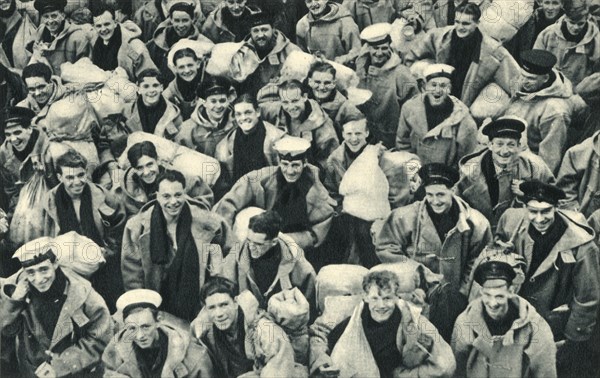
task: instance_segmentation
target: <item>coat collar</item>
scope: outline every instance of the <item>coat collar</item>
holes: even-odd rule
[[[278,243],[281,250],[281,258],[275,279],[271,284],[264,295],[268,296],[278,283],[281,282],[281,289],[291,288],[291,283],[289,280],[289,276],[298,262],[302,253],[302,249],[294,240],[287,236],[280,233],[278,236],[279,240]],[[238,270],[243,273],[250,274],[250,254],[247,241],[245,242],[237,254]]]
[[[57,45],[67,38],[73,33],[79,30],[83,30],[80,26],[72,23],[65,18],[65,24],[63,29],[56,37],[49,46],[48,50],[52,51],[57,49]],[[45,26],[41,26],[37,31],[35,40],[38,41],[42,40],[43,33],[46,28]]]
[[[284,50],[291,42],[285,35],[278,30],[274,28],[274,35],[276,39],[275,45],[271,51],[261,60],[258,62],[262,62],[269,58],[268,56],[277,54]],[[252,41],[251,36],[247,36],[244,40],[244,46],[256,52],[256,49]]]
[[[593,16],[590,14],[588,17],[588,27],[587,31],[582,40],[578,43],[566,49],[574,49],[581,46],[594,42],[594,39],[598,38],[599,31],[598,27],[595,22]],[[561,28],[563,22],[566,18],[566,15],[562,15],[552,26],[555,34],[557,38],[561,40],[567,42],[563,34]],[[595,52],[596,58],[600,52]],[[591,56],[590,59],[594,59]]]
[[[535,278],[553,267],[559,254],[570,254],[572,257],[572,250],[577,248],[594,240],[594,231],[587,226],[579,223],[574,220],[563,210],[556,210],[556,216],[560,216],[567,225],[567,229],[561,238],[554,246],[545,259],[531,277]],[[530,223],[524,210],[524,218],[516,232],[525,235],[525,243],[532,249],[534,244],[533,240],[528,233],[528,228]],[[526,256],[528,262],[531,261],[531,256]]]
[[[326,115],[317,102],[311,99],[307,99],[308,103],[309,103],[311,108],[311,112],[308,116],[306,120],[302,123],[296,132],[298,133],[315,130],[322,126],[322,125],[326,123],[327,116]],[[285,131],[290,132],[286,114],[282,107],[281,108],[279,114],[276,121],[276,126],[284,130]]]
[[[470,216],[470,208],[464,200],[457,196],[453,196],[453,198],[456,202],[459,210],[459,214],[457,223],[455,227],[457,231],[462,233],[467,232],[471,230],[468,220]],[[418,212],[420,219],[427,219],[432,222],[427,212],[426,205],[426,200],[423,200],[419,203]],[[442,244],[445,241],[441,240]]]

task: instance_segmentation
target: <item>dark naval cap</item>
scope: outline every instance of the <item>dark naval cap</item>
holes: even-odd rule
[[[269,13],[263,12],[258,12],[250,15],[249,20],[250,24],[250,28],[251,28],[262,25],[272,25],[273,21]]]
[[[433,163],[422,166],[418,173],[422,180],[425,186],[439,184],[447,186],[449,188],[453,187],[459,180],[459,176],[458,172],[454,169],[450,167],[440,163]]]
[[[544,50],[534,49],[536,50],[530,50],[524,51],[520,54],[521,60],[521,65],[524,70],[532,74],[541,75],[549,74],[557,63],[557,59],[555,55],[548,51]]]
[[[557,205],[560,201],[566,197],[564,191],[556,186],[544,183],[538,180],[532,180],[521,183],[519,187],[524,194],[524,199],[526,203],[532,200],[548,203],[552,205]]]
[[[31,109],[23,107],[18,107],[8,107],[2,111],[1,116],[2,121],[6,127],[21,126],[25,128],[30,126],[32,120],[35,116],[35,113]]]
[[[520,140],[523,132],[526,128],[527,124],[524,120],[516,118],[510,117],[503,117],[489,123],[482,128],[482,133],[488,137],[490,141],[494,138],[510,138]]]
[[[49,12],[58,11],[56,10],[63,12],[67,4],[67,0],[36,0],[34,3],[34,8],[42,15]]]
[[[491,260],[481,263],[476,269],[474,275],[474,280],[483,287],[490,286],[499,286],[493,282],[489,282],[500,280],[505,282],[510,285],[515,278],[516,274],[512,266],[505,261]],[[490,283],[492,285],[486,285],[486,282]]]

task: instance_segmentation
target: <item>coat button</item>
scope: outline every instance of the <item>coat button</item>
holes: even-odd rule
[[[535,282],[535,278],[531,278],[530,281],[531,282]]]

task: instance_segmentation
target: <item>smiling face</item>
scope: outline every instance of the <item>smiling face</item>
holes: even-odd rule
[[[305,3],[310,13],[314,16],[320,16],[325,11],[327,4],[328,0],[305,0]]]
[[[363,300],[368,306],[371,317],[375,322],[381,323],[387,321],[393,313],[398,299],[397,295],[391,290],[386,290],[379,288],[376,284],[372,284],[364,295]]]
[[[110,12],[106,11],[104,13],[98,16],[93,18],[93,22],[94,28],[98,34],[105,42],[109,41],[114,34],[116,27],[117,29],[117,24],[113,18]]]
[[[4,130],[5,138],[12,146],[15,150],[21,152],[25,149],[30,139],[33,130],[31,127],[25,128],[19,125],[16,126],[8,127]]]
[[[81,195],[87,183],[87,179],[86,170],[81,167],[59,167],[59,171],[62,172],[57,174],[58,178],[64,186],[67,193],[71,198],[79,198]]]
[[[281,101],[281,105],[284,111],[289,115],[292,120],[296,120],[300,119],[306,108],[306,103],[308,99],[307,95],[302,93],[300,89],[296,88],[280,90],[279,94]]]
[[[556,212],[555,208],[553,205],[546,202],[542,202],[535,200],[530,200],[527,204],[528,219],[535,229],[540,233],[544,233],[550,229],[555,220]]]
[[[392,52],[389,41],[388,43],[383,43],[375,45],[368,44],[368,49],[372,65],[377,67],[381,67],[391,58]]]
[[[30,267],[24,268],[24,272],[30,284],[41,293],[48,291],[53,283],[56,277],[56,269],[59,267],[57,262],[52,263],[50,260],[45,260],[37,264]]]
[[[435,107],[444,104],[451,92],[451,79],[444,77],[436,77],[427,81],[426,86],[426,95],[429,102],[431,106]]]
[[[225,94],[217,94],[213,95],[210,95],[206,98],[204,106],[207,114],[210,119],[219,123],[223,118],[226,112],[229,107],[231,102],[229,97]]]
[[[253,129],[258,123],[260,114],[258,110],[255,109],[253,105],[249,103],[242,102],[234,105],[234,114],[235,120],[240,129],[245,133],[247,133]]]
[[[274,36],[273,27],[269,24],[263,24],[255,26],[250,29],[250,35],[253,42],[256,48],[260,50],[264,50],[270,46]]]
[[[512,163],[515,159],[519,151],[519,141],[511,138],[507,138],[495,137],[488,143],[488,147],[491,152],[493,161],[497,166],[501,167],[505,167]]]
[[[537,91],[540,88],[548,81],[549,77],[548,75],[540,75],[531,73],[521,69],[520,85],[522,90],[529,93]]]
[[[508,285],[503,285],[499,287],[494,287],[492,288],[484,286],[481,291],[484,308],[489,317],[497,321],[503,319],[507,315],[509,308],[509,299],[511,298],[512,294],[509,289]]]
[[[245,8],[246,2],[246,0],[226,0],[225,2],[226,6],[230,12],[234,17],[240,17],[243,13]]]
[[[180,182],[176,181],[162,180],[159,185],[157,195],[157,200],[163,211],[164,215],[175,219],[181,213],[185,200],[185,190],[183,186]]]
[[[0,11],[7,11],[10,9],[11,5],[12,2],[16,0],[0,0]]]
[[[352,152],[357,152],[367,144],[367,138],[369,134],[366,120],[358,120],[349,122],[343,125],[343,130],[342,135],[345,143]]]
[[[559,15],[561,7],[562,7],[562,2],[559,0],[542,0],[540,4],[540,5],[545,17],[550,20],[554,19]]]
[[[468,14],[462,13],[457,13],[455,19],[455,29],[456,33],[459,38],[464,38],[468,37],[474,33],[478,26],[478,22],[473,20],[473,16]]]
[[[308,84],[312,91],[313,96],[318,100],[325,100],[332,94],[336,87],[336,83],[334,75],[330,72],[321,72],[315,71],[312,75],[308,80]]]
[[[248,230],[247,241],[250,252],[251,257],[255,259],[259,258],[265,254],[273,247],[277,244],[277,238],[269,239],[266,234],[262,233],[256,233],[252,230]]]
[[[179,37],[186,37],[191,34],[193,25],[193,21],[189,14],[183,11],[174,11],[171,16],[171,20],[173,28]]]
[[[187,56],[180,58],[175,62],[175,66],[176,74],[182,79],[187,82],[191,82],[195,78],[198,73],[201,64],[199,60],[193,58],[193,57]]]
[[[285,179],[289,183],[294,183],[299,179],[306,164],[303,160],[296,160],[290,161],[282,159],[279,164],[282,173]]]
[[[579,35],[579,34],[583,29],[587,22],[588,22],[586,17],[580,20],[573,20],[566,16],[565,21],[566,27],[568,31],[571,35]]]
[[[149,156],[144,155],[138,159],[137,164],[134,168],[137,175],[147,184],[151,184],[155,182],[157,178],[160,171],[159,166],[157,160]]]
[[[210,320],[219,330],[224,331],[229,330],[237,319],[238,305],[229,294],[223,293],[216,293],[207,297],[205,303],[205,308]]]
[[[48,82],[42,77],[29,77],[25,79],[26,85],[29,93],[40,107],[44,107],[48,102],[51,97],[54,90],[54,85],[52,82]]]
[[[48,30],[51,34],[56,34],[59,29],[66,16],[64,12],[56,10],[57,11],[47,12],[40,16],[40,24],[45,25]]]
[[[138,93],[141,97],[143,102],[146,106],[153,106],[159,102],[164,88],[163,86],[156,77],[144,77],[138,86]]]
[[[444,185],[440,184],[435,184],[433,185],[428,185],[425,187],[426,195],[425,199],[428,202],[432,209],[436,214],[443,214],[447,212],[451,208],[453,201],[453,190]]]
[[[124,319],[127,338],[132,341],[141,349],[150,349],[159,338],[158,327],[158,323],[154,317],[150,309],[145,308],[140,310],[135,311]]]

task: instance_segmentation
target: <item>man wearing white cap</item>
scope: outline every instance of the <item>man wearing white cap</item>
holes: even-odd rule
[[[267,167],[251,172],[240,178],[230,191],[216,204],[213,210],[224,217],[231,225],[239,212],[249,206],[254,206],[269,210],[276,210],[283,219],[282,232],[293,239],[303,249],[318,247],[323,242],[328,233],[333,215],[334,202],[329,196],[327,191],[319,179],[318,169],[307,163],[307,155],[311,143],[302,138],[286,136],[275,143],[275,150],[279,153],[280,162],[278,167]],[[313,260],[309,254],[309,262]]]
[[[455,20],[454,25],[430,30],[426,35],[413,45],[411,50],[406,57],[406,64],[410,65],[416,61],[427,59],[432,59],[437,63],[445,63],[454,67],[455,71],[452,82],[452,94],[470,107],[483,89],[490,83],[498,84],[507,93],[511,93],[511,86],[519,72],[518,65],[501,43],[482,33],[478,27],[481,14],[481,10],[477,4],[468,2],[456,7]]]
[[[370,90],[372,94],[371,99],[361,107],[367,118],[369,130],[374,141],[382,142],[388,149],[393,147],[398,125],[397,121],[400,116],[400,110],[405,102],[417,94],[418,90],[417,82],[408,69],[402,63],[398,55],[391,50],[391,25],[387,23],[378,23],[365,28],[360,35],[361,39],[365,44],[356,62],[356,71],[360,80],[358,87]]]
[[[427,67],[424,72],[426,82],[425,93],[406,102],[402,110],[397,128],[396,145],[398,150],[416,153],[424,163],[440,163],[457,168],[459,159],[475,150],[477,146],[477,126],[465,104],[455,97],[450,95],[452,86],[453,67],[445,64],[434,64]]]
[[[105,368],[105,374],[109,376],[144,377],[210,377],[214,375],[213,366],[205,346],[192,341],[186,329],[178,329],[163,322],[158,309],[162,302],[161,295],[154,291],[145,289],[135,289],[125,293],[117,300],[117,310],[122,312],[123,316],[124,328],[111,340],[102,357]]]
[[[56,244],[50,244],[47,238],[36,243],[23,246],[14,255],[20,262],[23,270],[7,279],[1,289],[0,314],[0,327],[3,338],[16,339],[19,374],[23,376],[54,377],[77,376],[98,373],[102,353],[113,334],[111,318],[103,298],[94,290],[89,282],[69,269],[59,267],[55,250]]]

